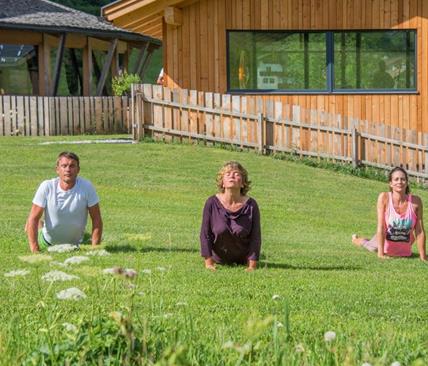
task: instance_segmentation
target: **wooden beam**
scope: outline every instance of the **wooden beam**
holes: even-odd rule
[[[86,96],[91,96],[92,94],[92,77],[93,73],[92,48],[92,43],[90,39],[91,38],[88,38],[86,46],[83,50],[82,60],[83,66],[83,95]]]
[[[142,66],[141,71],[137,74],[140,76],[141,80],[144,80],[144,75],[147,68],[150,62],[151,58],[153,54],[154,49],[149,49],[146,57]]]
[[[119,39],[114,39],[111,43],[103,68],[97,87],[96,94],[98,96],[100,96],[104,87],[108,72],[111,66],[113,57],[117,46],[118,40]]]
[[[179,9],[175,7],[166,7],[164,11],[164,17],[166,24],[174,26],[181,26],[182,24],[182,11]]]
[[[14,30],[2,29],[0,32],[0,44],[23,44],[23,40],[25,40],[25,44],[30,45],[40,45],[43,41],[43,33],[37,33],[33,31],[26,31]]]
[[[59,41],[54,70],[54,74],[53,84],[52,88],[51,95],[56,96],[61,72],[61,67],[63,59],[65,45],[66,37],[66,33],[62,33],[60,37],[60,41]]]
[[[80,95],[83,95],[83,85],[82,76],[80,72],[78,63],[75,51],[75,49],[71,48],[69,49],[70,57],[73,69],[78,78],[79,82],[80,92],[81,90]]]
[[[141,71],[144,63],[144,56],[145,56],[150,44],[148,41],[145,46],[140,49],[137,60],[138,60],[133,71],[136,74],[140,74]]]
[[[48,96],[50,91],[50,47],[47,39],[46,34],[43,34],[42,43],[38,45],[38,53],[39,75],[39,95]]]

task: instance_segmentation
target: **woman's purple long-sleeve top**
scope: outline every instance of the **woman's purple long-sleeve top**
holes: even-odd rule
[[[237,212],[232,212],[224,208],[219,199],[215,195],[208,198],[204,207],[200,236],[201,248],[201,256],[206,257],[212,257],[217,263],[247,263],[248,260],[258,260],[260,255],[261,241],[260,214],[257,202],[250,197],[243,206]]]

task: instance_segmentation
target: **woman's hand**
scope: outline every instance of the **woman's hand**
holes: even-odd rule
[[[248,265],[246,269],[244,270],[247,272],[254,272],[252,271],[256,270],[257,266],[257,261],[253,260],[249,260],[248,263]]]
[[[213,257],[207,257],[209,258],[205,258],[205,268],[211,271],[216,271],[215,263],[213,259],[211,258]]]

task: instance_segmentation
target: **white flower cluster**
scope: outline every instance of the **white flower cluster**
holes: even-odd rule
[[[79,247],[78,245],[70,244],[59,244],[57,245],[53,245],[48,247],[48,252],[55,253],[62,253],[71,252],[79,249]]]
[[[333,331],[327,331],[324,335],[324,340],[327,342],[331,342],[335,340],[336,338],[336,333]]]
[[[100,249],[102,250],[93,250],[88,252],[87,255],[90,256],[110,256],[111,254],[107,251],[104,249]]]
[[[70,275],[61,271],[54,270],[44,274],[41,278],[45,281],[47,282],[66,281],[72,280],[74,279],[78,279],[79,277],[74,275]]]
[[[67,258],[64,262],[65,265],[79,264],[83,262],[87,261],[90,259],[86,256],[72,256],[74,257]]]
[[[85,299],[86,297],[85,293],[79,289],[75,287],[60,291],[57,295],[56,295],[58,299],[63,300],[76,300]]]
[[[19,258],[21,261],[33,264],[38,263],[49,261],[50,261],[53,259],[50,255],[40,254],[34,254],[36,255],[20,256]]]
[[[77,327],[73,324],[66,322],[65,321],[62,325],[66,331],[72,333],[76,333],[77,331]]]
[[[107,268],[103,270],[104,275],[105,274],[116,275],[124,276],[126,278],[132,278],[136,277],[138,273],[137,272],[136,270],[129,268],[115,267],[111,267],[113,268]]]
[[[6,277],[12,277],[25,276],[30,273],[30,271],[25,269],[22,269],[18,270],[13,270],[8,272],[3,275]]]

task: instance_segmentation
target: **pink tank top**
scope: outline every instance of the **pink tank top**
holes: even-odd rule
[[[392,200],[392,193],[388,191],[388,206],[385,212],[385,221],[386,233],[384,247],[384,253],[391,256],[402,256],[404,257],[411,256],[411,246],[415,240],[414,237],[413,231],[416,225],[417,217],[412,204],[411,194],[408,195],[408,203],[406,212],[401,215],[395,211]]]

